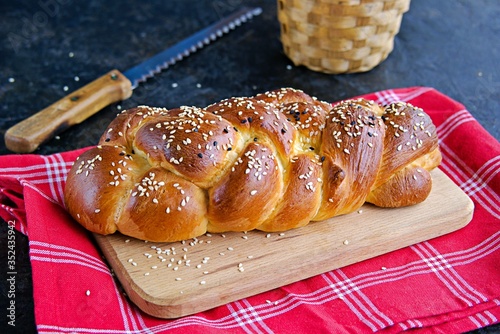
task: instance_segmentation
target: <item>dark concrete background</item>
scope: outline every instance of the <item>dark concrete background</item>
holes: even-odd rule
[[[500,137],[500,66],[500,3],[496,0],[413,0],[410,10],[404,17],[400,32],[395,39],[395,49],[387,60],[370,72],[358,74],[334,75],[313,72],[303,67],[294,67],[282,52],[275,0],[147,1],[126,0],[120,1],[91,0],[87,1],[57,0],[0,0],[0,133],[2,137],[9,127],[49,105],[74,90],[115,68],[123,71],[244,5],[263,7],[263,14],[138,87],[130,99],[106,108],[80,125],[75,126],[43,145],[36,153],[47,154],[94,145],[108,124],[120,110],[143,104],[170,108],[182,105],[204,106],[227,97],[251,95],[268,90],[288,86],[301,89],[324,100],[334,101],[365,93],[390,88],[414,86],[430,86],[464,104],[469,111],[497,141]],[[17,317],[18,333],[35,332],[27,238],[17,233],[16,243],[18,272]],[[0,267],[7,263],[6,224],[0,223]],[[4,278],[0,281],[1,310],[5,302],[6,283]],[[484,334],[500,331],[500,327],[494,326],[477,331]],[[0,154],[11,154],[0,140]]]

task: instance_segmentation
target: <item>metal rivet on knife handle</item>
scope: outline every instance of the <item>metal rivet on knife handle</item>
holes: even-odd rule
[[[5,135],[5,143],[7,148],[13,152],[24,153],[32,152],[44,142],[69,127],[81,122],[110,104],[129,98],[132,93],[131,83],[122,73],[117,70],[113,70],[56,102],[39,112],[10,128]]]

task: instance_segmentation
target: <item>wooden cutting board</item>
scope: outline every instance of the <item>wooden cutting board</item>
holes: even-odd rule
[[[366,203],[359,211],[325,221],[312,223],[305,227],[280,233],[267,233],[258,231],[205,235],[198,238],[174,243],[157,243],[145,242],[118,234],[107,236],[95,235],[96,240],[131,300],[146,313],[161,318],[175,318],[199,312],[338,268],[361,261],[460,229],[472,220],[473,204],[469,197],[440,170],[434,170],[433,175],[433,189],[427,200],[415,206],[393,209],[382,209]]]

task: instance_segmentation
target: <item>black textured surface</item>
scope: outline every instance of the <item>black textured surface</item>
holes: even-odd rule
[[[80,125],[75,126],[43,145],[36,153],[48,154],[95,144],[108,124],[120,110],[141,104],[166,107],[185,105],[203,106],[227,97],[251,95],[267,90],[288,86],[301,89],[324,100],[334,101],[382,89],[420,85],[433,87],[464,104],[476,119],[498,140],[500,136],[500,68],[497,63],[500,58],[500,3],[496,0],[413,0],[410,11],[406,14],[395,42],[395,49],[386,61],[368,73],[341,75],[329,75],[310,71],[303,67],[293,67],[281,50],[275,0],[151,1],[125,0],[121,1],[23,0],[12,1],[0,0],[0,136],[13,125],[115,67],[123,71],[244,5],[263,7],[263,14],[137,88],[130,99],[106,108]],[[16,297],[18,321],[15,329],[21,333],[35,332],[27,237],[16,234],[17,263],[20,272]],[[6,224],[0,222],[0,268],[7,265]],[[1,309],[5,310],[6,278],[0,282]],[[499,325],[481,329],[477,333],[491,333],[500,331]],[[10,154],[1,140],[0,154]],[[2,330],[5,319],[2,311],[0,325]]]

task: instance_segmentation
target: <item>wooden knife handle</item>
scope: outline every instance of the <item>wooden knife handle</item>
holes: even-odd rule
[[[119,71],[115,69],[109,72],[63,98],[37,113],[8,129],[5,135],[5,143],[7,148],[13,152],[24,153],[32,152],[42,143],[71,126],[80,123],[105,107],[113,103],[129,98],[132,93],[132,89],[131,82]]]

